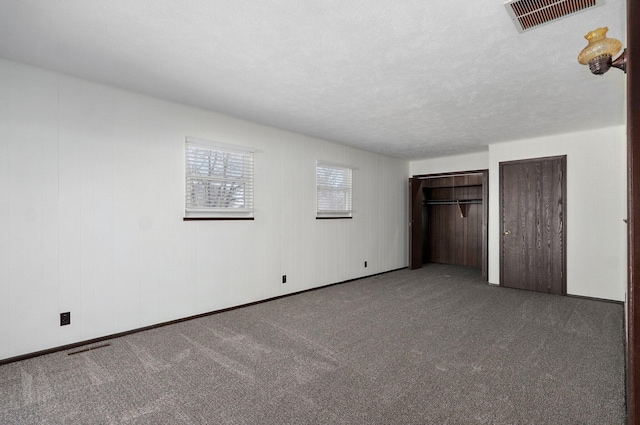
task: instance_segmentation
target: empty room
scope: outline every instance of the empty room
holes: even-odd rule
[[[640,65],[639,6],[632,0],[329,1],[94,1],[0,0],[0,424],[640,424],[640,282],[633,272],[640,263],[640,208],[634,207],[640,191]]]

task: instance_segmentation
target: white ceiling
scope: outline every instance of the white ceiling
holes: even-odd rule
[[[500,0],[221,0],[0,0],[0,57],[257,122],[399,158],[415,159],[486,150],[487,144],[624,124],[624,74],[614,69],[602,77],[591,75],[587,67],[577,64],[576,56],[586,43],[582,36],[596,27],[608,26],[610,36],[625,40],[625,0],[606,0],[606,4],[519,35]]]

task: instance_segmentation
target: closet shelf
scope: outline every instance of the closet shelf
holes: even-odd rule
[[[425,189],[433,190],[434,189],[455,189],[476,188],[480,188],[484,185],[480,184],[469,184],[447,185],[437,185],[431,186],[425,185]]]

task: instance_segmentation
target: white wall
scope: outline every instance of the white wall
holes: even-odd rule
[[[627,228],[623,221],[626,217],[626,145],[625,126],[620,126],[577,133],[557,135],[542,138],[490,145],[488,153],[482,153],[431,159],[410,162],[410,175],[483,169],[489,169],[489,282],[499,284],[500,267],[499,224],[499,162],[559,155],[567,155],[567,214],[565,223],[567,227],[567,294],[623,301],[625,297],[627,274]]]
[[[406,266],[406,181],[409,163],[188,107],[130,93],[0,59],[0,311],[0,360],[41,350]],[[184,196],[183,147],[185,135],[255,148],[255,221],[183,221]],[[354,166],[354,218],[350,220],[315,220],[315,161],[319,159]],[[59,312],[71,311],[72,325],[59,327]],[[281,284],[282,275],[287,274],[287,284]]]
[[[627,277],[627,227],[623,220],[627,218],[626,203],[626,139],[624,126],[615,127],[528,140],[490,145],[489,279],[492,283],[499,283],[500,264],[499,259],[499,162],[506,161],[567,154],[567,181],[566,218],[565,222],[567,234],[567,294],[624,301]]]
[[[468,154],[427,159],[412,161],[410,164],[410,175],[432,174],[450,172],[477,170],[484,170],[489,168],[488,150],[484,152],[480,152]]]

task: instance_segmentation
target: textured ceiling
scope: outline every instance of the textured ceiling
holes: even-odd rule
[[[595,28],[608,25],[610,36],[625,40],[625,0],[606,0],[606,4],[519,35],[500,0],[317,0],[135,0],[0,0],[0,57],[257,122],[399,158],[418,159],[485,150],[492,143],[622,124],[624,119],[624,74],[616,69],[598,78],[575,60],[579,51],[587,44],[582,35]]]

